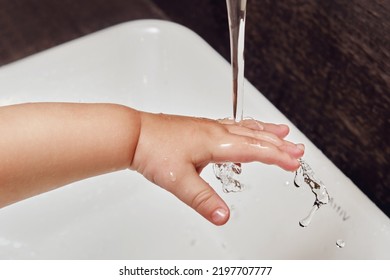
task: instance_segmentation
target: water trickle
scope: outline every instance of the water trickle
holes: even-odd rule
[[[245,32],[246,10],[246,0],[226,0],[229,24],[230,43],[231,59],[232,73],[233,113],[233,118],[236,122],[240,122],[243,118],[243,110],[244,66],[244,50]],[[238,163],[219,163],[214,165],[214,171],[215,175],[221,182],[223,186],[223,190],[226,192],[237,192],[242,190],[243,186],[237,178],[241,171],[241,165]]]
[[[319,208],[319,206],[315,204],[312,208],[307,217],[306,217],[299,221],[299,225],[302,227],[306,227],[310,224],[313,217]]]
[[[315,200],[312,208],[308,216],[300,221],[299,224],[303,227],[307,227],[310,223],[313,217],[320,207],[328,203],[330,199],[329,195],[325,186],[323,182],[315,177],[315,174],[310,165],[306,163],[303,159],[300,159],[300,166],[295,174],[294,183],[296,187],[299,187],[306,183],[311,189],[315,196]]]

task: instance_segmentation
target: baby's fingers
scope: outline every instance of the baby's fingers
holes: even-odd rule
[[[254,138],[241,136],[237,136],[234,138],[238,141],[220,145],[214,151],[212,155],[212,162],[252,162],[256,161],[268,164],[273,164],[289,171],[294,171],[299,167],[299,163],[298,159],[303,155],[303,151],[299,147],[283,146],[285,145],[278,146],[266,141],[262,141]]]
[[[177,181],[175,186],[169,189],[175,196],[188,205],[209,221],[216,225],[223,225],[229,220],[229,209],[226,204],[210,185],[201,178],[192,165],[190,165]]]
[[[221,123],[227,125],[232,125],[245,127],[253,130],[270,132],[281,138],[283,138],[287,136],[289,132],[290,131],[288,126],[283,124],[266,123],[253,119],[245,119],[241,121],[238,123],[231,119],[223,119],[218,121]]]
[[[305,147],[303,144],[296,144],[290,145],[293,143],[288,142],[288,144],[282,145],[278,147],[281,150],[288,153],[289,154],[295,158],[300,158],[302,157],[304,153]]]
[[[246,119],[241,121],[236,125],[239,125],[254,130],[263,131],[267,132],[272,133],[281,138],[283,138],[287,136],[289,132],[290,131],[288,126],[283,124],[266,123],[252,119]]]
[[[253,138],[251,141],[256,142],[257,140],[262,143],[267,142],[275,146],[288,153],[294,157],[302,157],[304,150],[303,144],[296,144],[285,140],[280,138],[276,135],[272,133],[265,131],[258,131],[249,129],[245,127],[239,126],[230,126],[226,129],[231,133],[237,136],[243,136]]]

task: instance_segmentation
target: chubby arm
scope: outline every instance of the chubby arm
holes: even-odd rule
[[[34,103],[0,107],[0,208],[12,203],[81,179],[117,170],[128,168],[137,143],[140,127],[139,112],[123,106],[108,104],[82,104],[60,103]]]
[[[289,131],[287,126],[263,123],[253,120],[244,121],[238,124],[228,120],[218,121],[207,119],[141,112],[124,106],[111,104],[36,103],[35,103],[0,107],[0,208],[15,202],[53,189],[84,178],[128,168],[139,172],[149,180],[172,193],[211,222],[217,225],[225,224],[229,218],[229,209],[225,203],[207,183],[199,175],[203,168],[211,162],[246,162],[257,161],[278,166],[291,171],[299,167],[298,159],[304,154],[303,146],[283,140]]]

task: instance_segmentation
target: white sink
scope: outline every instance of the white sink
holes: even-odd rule
[[[242,193],[224,194],[209,165],[201,175],[219,191],[232,210],[231,220],[225,226],[217,227],[209,223],[169,193],[155,186],[135,172],[125,171],[91,178],[18,203],[0,210],[0,259],[390,259],[390,220],[298,130],[249,83],[245,85],[245,115],[262,120],[289,124],[292,131],[288,140],[306,143],[306,159],[327,187],[334,201],[320,209],[309,227],[303,229],[297,224],[310,210],[315,198],[308,187],[294,188],[293,174],[275,167],[257,163],[244,165],[243,178],[246,188]],[[143,110],[215,118],[230,117],[232,113],[230,65],[224,59],[193,32],[181,26],[164,21],[144,20],[118,25],[0,68],[0,105],[41,101],[104,102],[120,103]],[[337,239],[345,240],[346,246],[341,249],[336,246]]]

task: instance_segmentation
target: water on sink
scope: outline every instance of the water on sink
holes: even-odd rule
[[[345,241],[341,239],[338,239],[336,242],[336,246],[339,248],[344,248],[345,244]]]

